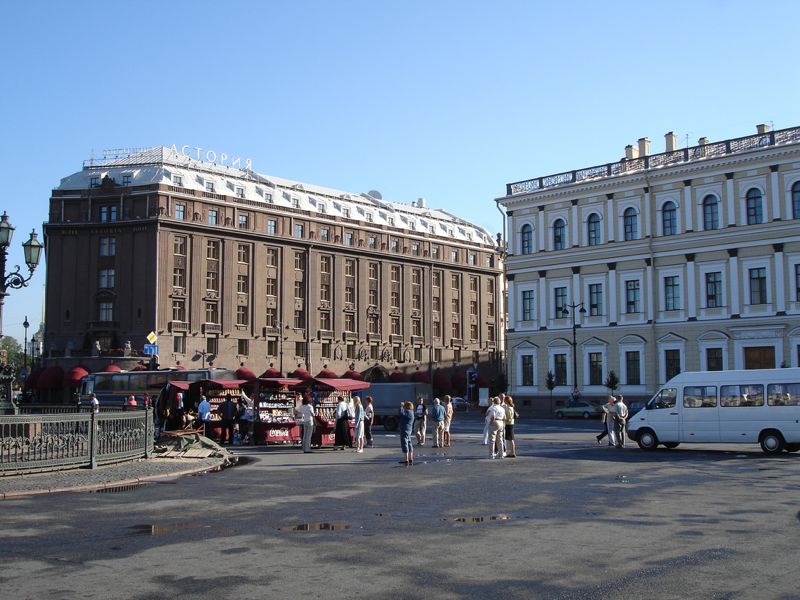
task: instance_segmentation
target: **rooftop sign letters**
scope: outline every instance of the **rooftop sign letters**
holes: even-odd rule
[[[181,156],[201,161],[239,169],[252,170],[252,160],[248,158],[242,158],[241,156],[229,155],[223,152],[217,152],[214,150],[195,147],[184,144],[180,148],[174,143],[170,149],[177,159]]]

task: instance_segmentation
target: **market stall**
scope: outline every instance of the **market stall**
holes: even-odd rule
[[[337,405],[341,399],[348,400],[354,391],[367,389],[371,386],[368,382],[346,379],[309,378],[294,386],[297,390],[311,394],[315,409],[316,420],[314,433],[312,439],[312,446],[318,447],[333,446],[334,442],[335,422],[335,414]],[[354,426],[351,420],[351,436],[352,438]]]
[[[221,417],[219,409],[226,396],[230,396],[233,402],[237,403],[242,393],[242,386],[249,383],[245,380],[215,380],[205,379],[194,382],[189,385],[188,401],[184,398],[185,409],[196,414],[201,394],[205,395],[211,407],[210,424],[206,429],[206,434],[218,440],[221,439]]]
[[[295,413],[299,399],[299,393],[290,388],[302,382],[300,379],[284,378],[259,378],[252,381],[255,407],[254,438],[256,444],[292,443],[297,444],[301,442],[301,426],[298,422]]]

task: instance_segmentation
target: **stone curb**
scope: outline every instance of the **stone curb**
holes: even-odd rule
[[[157,480],[172,478],[195,474],[219,467],[225,462],[221,458],[216,465],[210,466],[197,467],[185,470],[131,479],[127,479],[99,484],[91,484],[79,486],[29,490],[24,490],[0,493],[0,500],[10,499],[50,493],[79,492],[89,492],[128,485],[134,485]]]

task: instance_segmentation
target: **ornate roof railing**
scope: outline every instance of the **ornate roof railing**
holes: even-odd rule
[[[766,147],[800,142],[800,126],[716,142],[713,142],[668,152],[630,159],[623,159],[619,161],[511,183],[506,185],[506,195],[509,196],[598,179],[628,174],[644,170],[658,168],[744,152]]]

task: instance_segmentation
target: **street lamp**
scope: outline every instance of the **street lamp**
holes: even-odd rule
[[[572,363],[573,385],[573,392],[574,392],[578,391],[577,367],[577,352],[576,329],[575,309],[579,309],[578,312],[582,315],[586,313],[586,312],[582,302],[581,303],[567,304],[561,312],[565,315],[571,315],[572,319]],[[573,393],[573,399],[576,395]]]
[[[28,329],[30,325],[27,319],[26,315],[23,324],[24,329],[23,364],[23,369],[27,371],[27,363],[28,339],[27,337]]]

